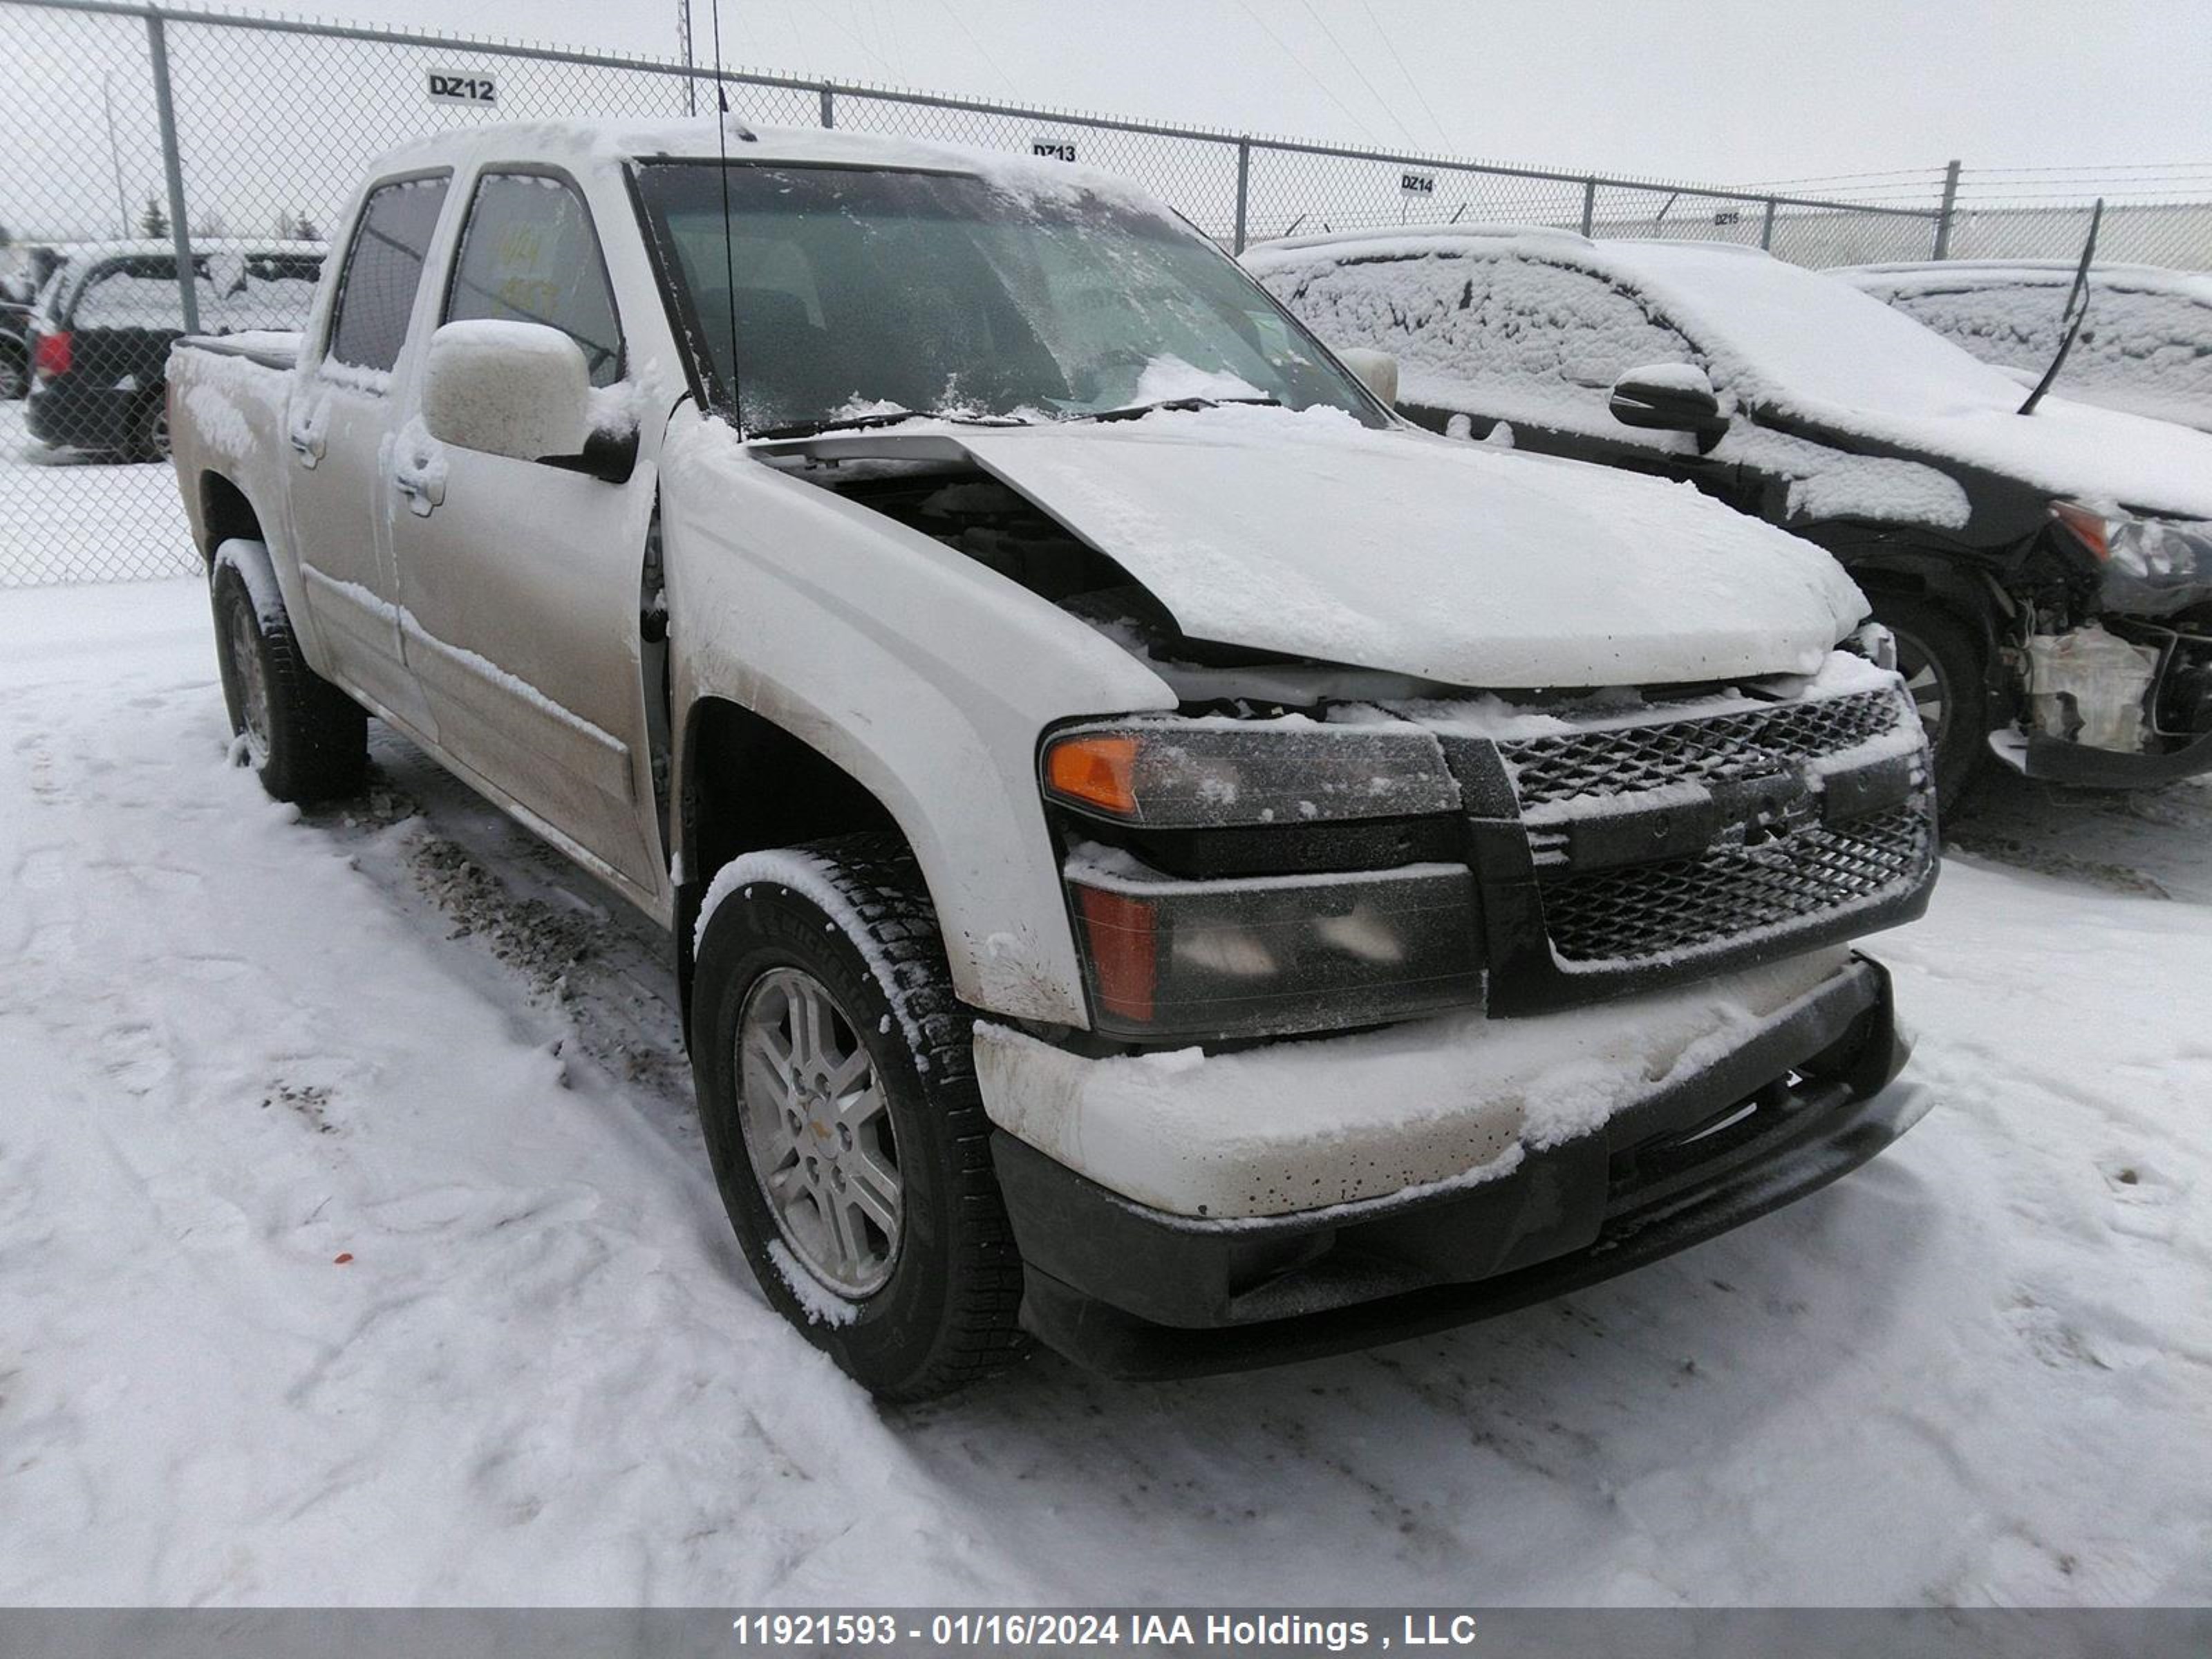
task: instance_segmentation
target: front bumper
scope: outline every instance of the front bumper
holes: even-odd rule
[[[1092,1182],[1002,1129],[994,1133],[994,1161],[1026,1268],[1022,1322],[1045,1343],[1087,1368],[1123,1378],[1197,1375],[1297,1360],[1421,1334],[1512,1310],[1614,1275],[1728,1230],[1815,1189],[1874,1157],[1917,1121],[1925,1105],[1912,1090],[1890,1087],[1908,1053],[1894,1022],[1887,973],[1871,960],[1857,957],[1744,1042],[1696,1070],[1675,1075],[1593,1132],[1525,1156],[1498,1176],[1304,1212],[1219,1221],[1154,1210]]]
[[[2030,778],[2086,787],[2130,789],[2156,787],[2212,772],[2212,732],[2164,754],[2097,749],[2037,732],[2028,734],[2021,757],[2021,770]]]

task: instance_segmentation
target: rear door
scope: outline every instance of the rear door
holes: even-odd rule
[[[438,444],[413,417],[401,429],[392,453],[393,485],[419,481],[392,516],[407,661],[432,706],[445,752],[571,844],[650,895],[659,892],[659,861],[639,659],[641,572],[656,483],[649,426],[632,477],[619,485],[553,466]],[[618,404],[626,368],[623,332],[592,215],[574,180],[554,169],[487,167],[474,185],[437,320],[502,319],[542,324],[564,332],[581,350],[593,385]],[[409,394],[410,416],[420,405],[419,372]]]
[[[339,677],[426,736],[436,736],[434,721],[404,664],[399,627],[399,591],[387,533],[393,504],[384,459],[398,428],[394,381],[407,347],[429,250],[449,192],[448,173],[388,179],[371,190],[358,216],[319,352],[303,361],[285,416],[295,542],[317,635]]]

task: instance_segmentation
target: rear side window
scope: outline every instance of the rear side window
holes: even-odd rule
[[[173,257],[148,256],[112,262],[94,270],[78,293],[69,319],[75,328],[182,331],[184,320]],[[201,260],[196,274],[197,297],[204,326],[216,294]]]
[[[424,267],[428,248],[445,199],[450,180],[438,178],[400,181],[380,187],[368,198],[344,268],[328,354],[335,361],[361,368],[389,371],[397,362]]]
[[[592,386],[604,387],[622,378],[623,345],[599,245],[586,207],[571,187],[560,179],[537,174],[488,174],[478,186],[463,237],[447,307],[446,321],[489,319],[529,322],[553,327],[574,340],[583,352]]]

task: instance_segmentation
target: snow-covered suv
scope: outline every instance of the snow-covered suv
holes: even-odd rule
[[[1844,283],[1731,244],[1589,240],[1563,230],[1461,228],[1303,238],[1248,251],[1247,266],[1326,341],[1399,356],[1407,413],[1429,426],[1680,481],[1827,548],[1845,565],[1893,632],[1935,744],[1942,799],[1954,804],[1992,756],[2032,776],[2088,786],[2148,786],[2212,770],[2212,435],[2051,396],[2024,414],[2028,388]]]
[[[1925,739],[1855,588],[1817,549],[1676,489],[1454,444],[1405,426],[1223,254],[1125,184],[1073,167],[828,132],[759,133],[712,124],[479,129],[392,155],[362,187],[304,334],[188,342],[173,362],[177,473],[210,575],[223,682],[243,751],[280,798],[340,795],[362,780],[365,709],[404,733],[670,930],[708,1146],[731,1221],[770,1300],[871,1388],[904,1398],[949,1389],[1014,1358],[1030,1333],[1087,1364],[1127,1375],[1231,1368],[1475,1317],[1646,1261],[1813,1188],[1874,1155],[1916,1117],[1885,974],[1846,941],[1920,912],[1935,872]]]
[[[2069,398],[2212,433],[2212,274],[2139,264],[2100,262],[2089,270],[2087,316],[2053,389]],[[1883,264],[1835,270],[1830,273],[1904,313],[1984,362],[2012,372],[2031,387],[2056,357],[2064,337],[2078,262],[2053,260],[1949,260],[1913,264]]]

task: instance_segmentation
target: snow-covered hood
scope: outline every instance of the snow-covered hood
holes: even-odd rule
[[[1850,446],[1898,453],[1941,467],[1960,465],[2007,479],[2054,499],[2073,499],[2124,507],[2142,514],[2194,520],[2212,519],[2212,435],[2179,424],[2053,395],[2045,397],[2033,415],[2022,416],[2011,407],[1962,407],[1943,413],[1900,413],[1875,409],[1827,407],[1808,400],[1802,410],[1783,413],[1787,426],[1822,428]]]
[[[1470,687],[1520,688],[1654,684],[1813,671],[1867,609],[1856,588],[1825,552],[1679,485],[1404,431],[1370,431],[1339,412],[1229,407],[1194,413],[1164,411],[1128,422],[957,429],[975,462],[1121,563],[1197,639],[1391,671]]]

